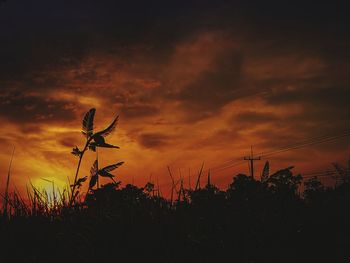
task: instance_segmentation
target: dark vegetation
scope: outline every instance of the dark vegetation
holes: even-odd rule
[[[120,166],[122,162],[100,169],[98,165],[98,155],[91,169],[90,178],[79,176],[79,167],[85,152],[89,150],[96,151],[98,147],[117,148],[106,143],[104,138],[115,129],[117,117],[109,127],[101,132],[93,133],[93,118],[95,111],[91,109],[84,119],[83,131],[86,137],[86,146],[81,150],[76,147],[73,152],[79,159],[75,180],[68,191],[55,194],[50,198],[48,194],[39,192],[33,185],[28,194],[29,204],[16,192],[4,195],[4,206],[0,223],[1,255],[1,262],[208,262],[349,262],[350,212],[350,179],[349,168],[334,164],[339,176],[338,184],[331,187],[325,186],[315,177],[305,180],[299,175],[293,175],[293,166],[270,174],[268,161],[258,179],[242,174],[235,175],[232,182],[225,191],[218,189],[211,181],[208,173],[206,186],[200,188],[199,181],[204,169],[200,170],[197,183],[194,189],[186,189],[183,185],[183,181],[177,185],[173,183],[171,199],[166,199],[161,196],[159,189],[151,181],[142,188],[129,184],[122,188],[110,172]],[[111,182],[102,186],[98,183],[100,176],[110,178]],[[88,182],[88,189],[85,195],[80,194],[84,182]]]

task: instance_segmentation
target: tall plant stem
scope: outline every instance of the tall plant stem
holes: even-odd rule
[[[72,206],[73,202],[74,202],[75,196],[76,183],[77,181],[80,168],[83,157],[92,139],[92,137],[89,139],[88,139],[84,148],[79,157],[79,160],[77,168],[75,175],[74,182],[72,187],[70,200],[69,205],[70,206]]]

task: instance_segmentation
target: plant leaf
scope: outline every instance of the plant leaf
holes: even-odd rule
[[[105,144],[105,140],[104,137],[100,136],[102,135],[97,134],[93,136],[93,140],[97,143],[95,144]]]
[[[92,176],[89,183],[89,189],[93,188],[96,184],[97,183],[98,175],[97,174],[93,176]]]
[[[113,145],[105,143],[106,144],[100,145],[96,145],[99,147],[110,148],[114,148],[119,149],[120,147]]]
[[[96,175],[98,171],[98,160],[95,160],[94,164],[93,165],[90,170],[90,176]]]
[[[109,126],[105,129],[95,134],[103,137],[105,137],[112,133],[115,129],[116,128],[119,117],[118,115]]]
[[[89,149],[93,151],[94,152],[96,152],[96,144],[90,143],[89,145]]]
[[[110,148],[115,148],[120,149],[118,148],[120,147],[109,144],[105,143],[101,144],[95,143],[97,142],[94,142],[90,143],[89,149],[90,147],[93,148],[97,147]]]
[[[124,162],[118,162],[118,163],[111,165],[107,166],[100,170],[103,170],[107,172],[110,172],[116,169],[122,165],[123,165]]]
[[[75,149],[74,147],[71,153],[74,155],[79,157],[81,154],[81,152],[77,146],[75,146]]]
[[[90,176],[89,189],[90,189],[96,185],[98,177],[98,160],[95,160],[94,164],[93,165],[90,170]]]
[[[332,163],[332,164],[334,167],[337,173],[342,177],[346,177],[347,173],[347,171],[346,167],[343,166],[337,163]]]
[[[115,176],[106,171],[102,169],[98,171],[98,174],[103,177],[107,177],[112,178]]]
[[[290,170],[294,168],[294,166],[290,166],[290,167],[285,168],[277,171],[269,177],[271,178],[272,177],[278,177],[283,175],[287,173],[291,173],[291,171]]]
[[[77,180],[77,184],[79,184],[85,182],[87,180],[87,176],[86,176],[82,178],[80,178]]]
[[[94,117],[96,110],[97,109],[93,108],[86,113],[83,120],[82,129],[82,133],[88,138],[90,138],[93,134],[93,127]]]
[[[83,185],[81,184],[87,180],[87,176],[86,176],[82,178],[79,178],[76,183],[76,186],[79,188]]]
[[[266,162],[263,169],[261,177],[261,182],[266,182],[268,180],[269,174],[269,170],[270,170],[269,166],[269,162],[267,160]]]

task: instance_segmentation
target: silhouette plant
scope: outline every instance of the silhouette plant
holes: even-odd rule
[[[96,108],[91,108],[85,115],[83,119],[82,126],[82,133],[86,138],[85,146],[81,150],[76,146],[72,149],[72,154],[79,158],[73,184],[71,186],[71,194],[69,203],[70,207],[74,202],[79,193],[79,190],[82,185],[82,183],[86,181],[87,177],[78,178],[80,167],[85,153],[89,150],[96,152],[97,147],[110,148],[118,148],[120,147],[109,144],[105,142],[105,137],[111,134],[115,130],[118,120],[119,116],[116,117],[108,127],[101,131],[94,133],[94,117],[96,112]],[[121,162],[117,164],[106,167],[100,170],[98,168],[98,161],[96,160],[92,169],[91,168],[91,173],[94,171],[91,175],[88,192],[96,183],[99,175],[104,177],[108,177],[113,178],[113,174],[108,173],[123,164]]]
[[[348,167],[342,165],[338,163],[332,163],[332,164],[335,169],[338,176],[339,176],[343,183],[349,183],[350,181],[350,159],[349,157],[348,163]]]
[[[99,169],[98,164],[98,160],[96,159],[93,165],[90,170],[90,178],[88,192],[87,190],[86,197],[87,197],[91,191],[93,187],[97,184],[99,176],[104,177],[110,178],[113,182],[114,187],[115,186],[117,186],[121,183],[114,180],[114,175],[110,173],[112,171],[116,169],[121,166],[124,162],[119,162],[115,164],[107,166],[101,169]]]
[[[266,184],[269,178],[270,168],[269,163],[267,160],[262,171],[261,178],[261,180],[260,181],[265,184],[265,182]]]

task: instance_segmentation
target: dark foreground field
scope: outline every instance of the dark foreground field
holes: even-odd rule
[[[110,184],[95,191],[88,197],[87,202],[70,207],[58,207],[47,210],[38,203],[36,207],[26,211],[18,207],[11,209],[11,216],[3,216],[0,225],[0,253],[1,262],[350,262],[350,184],[346,175],[334,188],[326,188],[314,177],[303,183],[305,189],[302,194],[297,190],[301,183],[301,176],[293,176],[290,169],[284,169],[259,182],[246,175],[237,175],[227,191],[221,191],[209,182],[204,188],[193,190],[180,189],[172,203],[159,196],[151,183],[144,188],[138,188],[130,184],[120,189]]]

